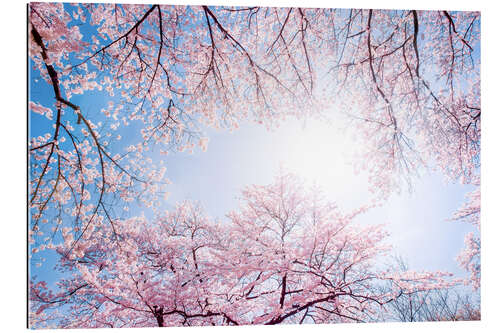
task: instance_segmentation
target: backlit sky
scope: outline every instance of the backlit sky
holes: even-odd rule
[[[238,207],[239,192],[244,186],[252,184],[270,184],[281,166],[297,174],[311,184],[315,181],[323,189],[328,199],[336,202],[343,211],[347,212],[371,201],[371,197],[367,189],[366,175],[355,175],[352,167],[349,163],[349,150],[353,143],[349,135],[332,129],[331,125],[318,121],[309,121],[305,124],[290,120],[274,132],[255,125],[247,125],[234,132],[214,131],[210,133],[210,142],[206,153],[175,153],[165,158],[167,173],[173,183],[169,188],[170,195],[168,203],[189,199],[200,201],[209,215],[223,220],[226,213]],[[462,247],[465,234],[473,230],[469,224],[447,221],[462,204],[465,194],[473,187],[447,183],[441,175],[433,173],[423,173],[420,178],[415,178],[413,192],[405,191],[392,195],[386,204],[372,209],[355,220],[361,223],[387,224],[387,229],[391,234],[390,242],[394,245],[396,252],[406,258],[411,269],[446,270],[458,275],[463,273],[454,259]]]

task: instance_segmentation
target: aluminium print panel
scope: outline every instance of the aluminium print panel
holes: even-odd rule
[[[362,323],[367,322],[480,320],[480,147],[481,141],[480,12],[449,11],[208,6],[199,5],[62,3],[36,2],[28,4],[29,161],[28,226],[29,267],[28,286],[28,324],[30,328],[71,328]]]

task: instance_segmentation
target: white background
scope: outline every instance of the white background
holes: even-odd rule
[[[264,332],[303,332],[310,329],[320,332],[391,332],[452,331],[456,332],[475,331],[499,331],[499,256],[500,231],[497,208],[500,204],[497,199],[499,185],[498,164],[500,121],[498,110],[499,80],[500,7],[493,1],[429,0],[407,1],[379,0],[375,1],[347,0],[330,1],[322,0],[210,0],[198,1],[160,0],[160,3],[171,4],[250,5],[357,8],[412,9],[481,10],[482,37],[481,46],[482,103],[484,109],[482,123],[483,135],[482,146],[482,322],[387,324],[355,324],[269,327],[257,326],[240,327],[164,328],[170,332],[249,332],[257,330]],[[1,97],[0,112],[0,166],[0,194],[0,222],[3,227],[0,231],[0,327],[7,332],[26,331],[27,259],[26,253],[27,143],[27,95],[26,2],[12,1],[2,1],[1,7],[0,54]],[[119,332],[155,332],[151,329],[123,329]],[[122,2],[127,3],[146,2],[142,0]],[[86,330],[68,330],[72,332],[89,332]]]

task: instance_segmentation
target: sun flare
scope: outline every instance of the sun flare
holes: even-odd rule
[[[338,197],[339,192],[348,195],[352,192],[353,185],[360,182],[360,176],[355,174],[352,163],[353,141],[350,134],[348,132],[335,129],[329,122],[315,120],[308,123],[295,133],[294,138],[290,145],[290,150],[286,160],[283,162],[284,166],[300,176],[309,183],[321,185],[328,192],[335,192]]]

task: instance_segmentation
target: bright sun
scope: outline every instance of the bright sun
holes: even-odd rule
[[[352,164],[352,154],[355,147],[350,134],[337,128],[327,121],[314,120],[309,122],[301,128],[294,131],[293,138],[290,142],[290,148],[286,159],[283,164],[289,170],[299,175],[309,183],[315,183],[321,186],[325,191],[328,196],[335,194],[337,198],[341,197],[345,199],[352,196],[353,198],[359,199],[360,191],[363,193],[368,191],[363,190],[366,186],[361,185],[366,181],[365,177],[355,174]]]

